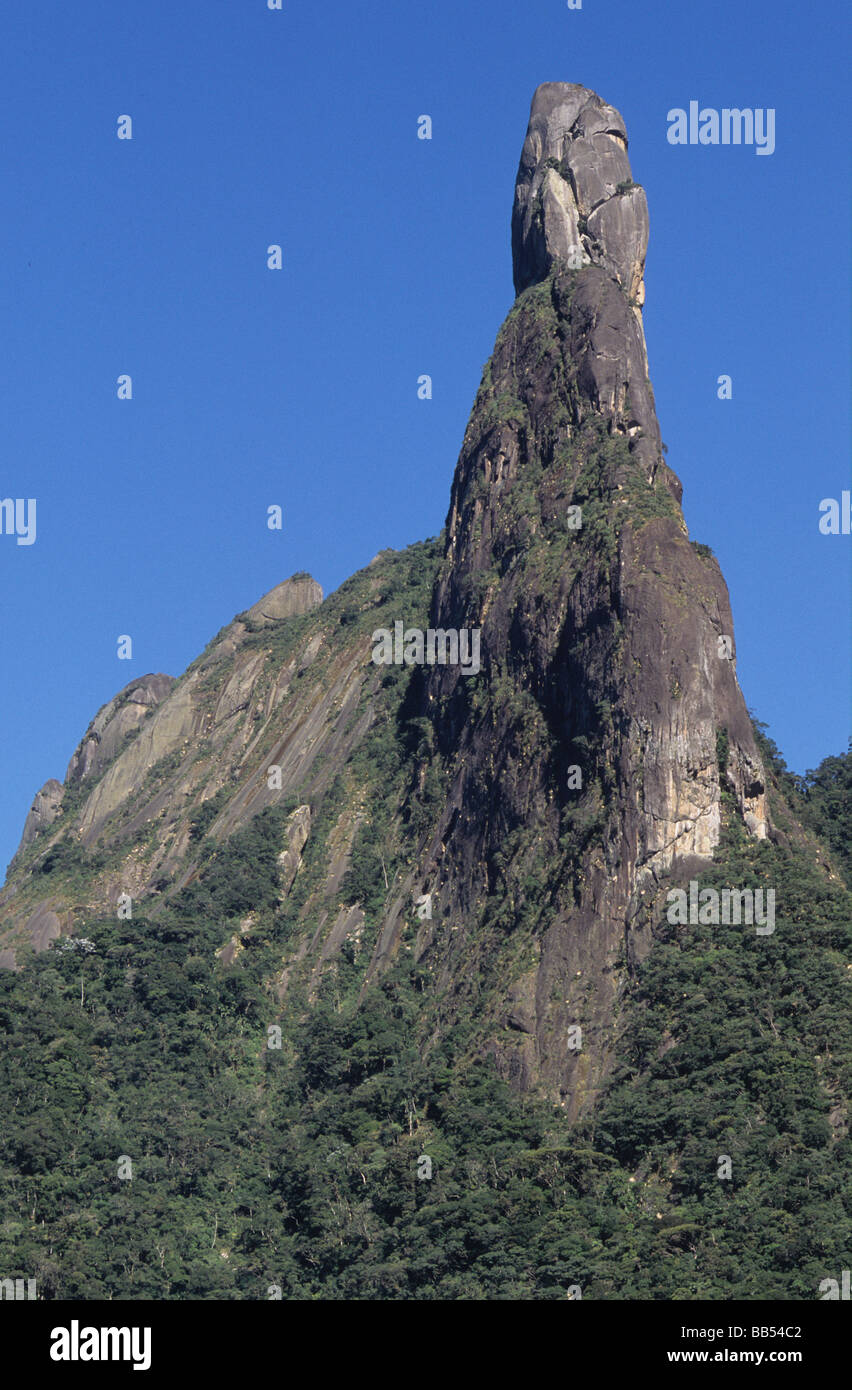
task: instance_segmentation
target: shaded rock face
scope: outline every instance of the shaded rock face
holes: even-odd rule
[[[51,942],[59,938],[61,934],[61,919],[48,902],[41,902],[27,920],[26,927],[33,950],[37,953],[46,950]]]
[[[511,983],[502,1022],[512,1036],[496,1037],[492,1048],[507,1075],[522,1085],[542,1083],[574,1113],[590,1104],[606,1075],[621,965],[646,949],[639,921],[644,894],[655,891],[663,876],[683,877],[719,843],[722,785],[731,789],[754,836],[768,834],[763,771],[734,667],[729,597],[716,561],[691,545],[680,508],[681,485],[663,461],[638,304],[648,229],[644,195],[616,191],[630,176],[623,122],[616,111],[584,88],[548,83],[536,93],[518,178],[513,219],[514,279],[521,293],[500,335],[476,400],[453,483],[444,564],[434,595],[431,623],[440,628],[480,627],[486,686],[506,693],[479,706],[459,668],[434,666],[425,683],[425,708],[436,721],[442,748],[455,769],[451,796],[423,863],[423,882],[436,891],[445,916],[472,924],[443,943],[433,927],[421,933],[420,951],[441,954],[448,983],[481,948],[495,900],[510,890],[505,845],[526,834],[529,859],[550,865],[553,894],[537,926],[537,963]],[[582,1052],[566,1052],[566,1029],[579,1023],[585,1031]],[[582,506],[582,527],[567,528],[568,507]],[[567,842],[582,866],[575,873],[563,851]]]

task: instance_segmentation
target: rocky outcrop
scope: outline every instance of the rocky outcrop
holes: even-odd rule
[[[264,661],[263,653],[238,654],[248,627],[236,620],[189,676],[179,683],[165,674],[148,675],[129,684],[99,711],[71,759],[66,776],[66,786],[97,782],[81,813],[78,827],[85,843],[91,843],[118,808],[138,791],[150,770],[164,759],[177,754],[191,740],[212,729],[219,730],[246,708]],[[300,573],[281,583],[256,603],[245,616],[251,628],[270,626],[311,611],[322,603],[322,589],[309,575]],[[219,695],[211,716],[199,694],[207,671],[224,661],[233,662],[233,669]],[[40,794],[28,820],[30,839],[61,799],[62,787],[58,796]],[[310,662],[316,649],[305,658]]]
[[[168,694],[175,682],[173,677],[162,674],[149,674],[129,684],[101,709],[91,724],[70,761],[65,778],[66,784],[73,785],[88,779],[95,779],[113,759],[131,735],[136,732],[152,710],[158,706]]]
[[[75,819],[74,832],[87,846],[93,843],[119,812],[138,796],[150,773],[167,760],[181,757],[194,741],[209,734],[220,749],[236,736],[246,746],[248,727],[241,718],[249,706],[267,658],[263,652],[242,651],[249,631],[273,626],[316,609],[322,602],[322,588],[307,574],[297,574],[275,587],[244,615],[245,621],[234,620],[180,682],[162,673],[146,675],[129,683],[98,711],[69,762],[64,785],[51,778],[38,793],[25,822],[21,843],[9,871],[14,867],[22,851],[53,826],[68,791],[92,788]],[[299,668],[304,670],[314,661],[325,639],[317,635],[306,645]],[[268,716],[286,691],[286,680],[270,692],[264,713]],[[148,822],[173,801],[167,788],[164,800],[147,812]],[[136,892],[144,882],[135,866],[128,879]],[[217,676],[215,702],[211,708],[208,690],[211,674]],[[139,827],[131,820],[126,828],[131,833]]]
[[[303,850],[310,832],[311,820],[310,806],[304,804],[295,810],[289,820],[286,830],[286,843],[278,858],[278,863],[281,892],[281,902],[285,900],[292,886],[301,863]]]
[[[638,915],[643,892],[710,855],[719,838],[723,786],[729,786],[753,835],[768,834],[763,771],[735,671],[733,627],[727,591],[715,559],[692,546],[680,508],[681,485],[665,464],[646,365],[640,305],[647,230],[645,195],[632,183],[623,122],[617,112],[585,88],[549,83],[536,92],[518,177],[513,218],[514,269],[519,298],[499,336],[469,423],[452,488],[444,564],[432,603],[434,628],[480,628],[486,686],[506,693],[477,707],[459,667],[433,667],[424,699],[455,772],[450,799],[429,847],[424,872],[446,917],[481,923],[450,940],[430,928],[419,949],[442,957],[441,978],[451,980],[487,925],[481,907],[506,889],[505,842],[529,833],[554,876],[549,906],[539,926],[539,963],[506,996],[511,1037],[492,1046],[506,1072],[521,1084],[542,1082],[574,1112],[591,1102],[607,1071],[620,960],[643,951]],[[566,1029],[584,1026],[583,1050],[565,1053]],[[581,867],[570,870],[565,844]]]
[[[58,939],[61,934],[61,918],[49,902],[41,902],[27,920],[26,928],[33,950],[37,953],[46,950],[51,942]]]
[[[133,741],[121,752],[98,782],[83,808],[80,819],[80,830],[84,840],[92,841],[107,818],[130,796],[139,789],[148,771],[163,758],[177,750],[183,741],[198,731],[199,722],[196,717],[191,684],[187,682],[174,689],[143,726]]]
[[[247,617],[255,625],[263,626],[307,613],[320,605],[323,600],[323,592],[321,587],[309,574],[298,574],[278,585],[257,602],[248,612]]]
[[[512,238],[515,288],[517,293],[547,277],[557,263],[575,269],[597,263],[610,273],[629,297],[644,301],[643,275],[648,235],[648,212],[644,189],[633,183],[627,152],[627,134],[620,114],[588,89],[575,85],[548,82],[536,90],[518,172],[512,223]]]
[[[18,854],[52,824],[60,810],[64,794],[64,787],[55,779],[49,779],[36,795],[26,819],[19,847]]]

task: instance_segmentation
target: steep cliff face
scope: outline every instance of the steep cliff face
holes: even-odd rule
[[[690,543],[679,505],[681,486],[664,462],[648,372],[640,306],[648,226],[644,192],[632,182],[624,126],[618,113],[582,87],[546,83],[534,98],[517,180],[513,221],[515,280],[520,296],[500,334],[478,394],[453,482],[445,556],[433,603],[433,627],[481,628],[482,662],[491,697],[481,715],[459,668],[434,667],[426,699],[454,774],[449,803],[430,848],[429,871],[450,914],[480,920],[472,938],[448,947],[448,976],[493,913],[495,896],[512,890],[504,861],[507,840],[534,827],[539,857],[551,867],[550,893],[538,916],[536,961],[513,985],[510,1012],[525,1040],[493,1043],[509,1071],[544,1082],[575,1107],[587,1100],[605,1075],[622,950],[642,952],[641,891],[709,856],[719,840],[722,787],[730,788],[753,836],[768,835],[763,771],[735,671],[732,621],[727,591],[715,559]],[[565,1053],[569,1026],[584,1028],[583,1051]]]
[[[293,918],[274,987],[284,1001],[299,980],[308,988],[348,949],[367,983],[407,950],[431,982],[420,1026],[424,1048],[461,1018],[472,1020],[471,1050],[489,1051],[515,1085],[541,1087],[572,1114],[592,1104],[611,1066],[619,995],[631,963],[648,949],[647,907],[664,881],[685,879],[719,841],[723,793],[730,795],[754,838],[770,835],[761,762],[736,677],[731,612],[723,577],[707,548],[691,544],[680,508],[681,486],[665,463],[648,374],[642,319],[648,216],[644,191],[632,181],[624,124],[617,112],[583,87],[549,83],[536,91],[517,178],[512,226],[516,298],[483,376],[455,472],[442,557],[429,547],[384,554],[327,602],[310,576],[294,576],[233,622],[179,681],[153,675],[131,684],[97,716],[71,761],[64,788],[53,782],[38,797],[0,904],[4,964],[21,939],[38,949],[93,911],[113,910],[121,892],[137,895],[149,910],[199,877],[206,852],[265,808],[292,799],[293,813],[281,839],[282,912],[299,885],[303,852],[320,862]],[[371,633],[398,622],[481,633],[481,672],[445,665],[384,670],[371,661]],[[378,826],[377,887],[348,872]],[[223,967],[235,966],[250,915],[222,948]],[[391,778],[379,768],[382,731],[397,760]],[[579,1027],[582,1047],[565,1042]]]
[[[61,807],[64,791],[63,785],[56,778],[50,778],[36,795],[25,822],[18,853],[45,831],[53,822]]]

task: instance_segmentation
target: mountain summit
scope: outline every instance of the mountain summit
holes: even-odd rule
[[[452,916],[511,892],[505,857],[514,836],[531,838],[539,865],[549,865],[549,892],[537,939],[536,962],[513,983],[511,996],[527,1037],[494,1043],[510,1073],[547,1079],[553,1092],[580,1104],[606,1072],[607,1043],[619,981],[616,959],[644,952],[643,892],[711,857],[719,841],[724,795],[731,793],[752,837],[769,834],[764,772],[736,675],[732,617],[725,582],[708,547],[691,544],[680,507],[681,485],[664,460],[646,361],[641,305],[648,222],[644,192],[632,181],[624,123],[616,111],[583,87],[549,83],[536,90],[518,174],[512,221],[517,301],[497,339],[473,409],[453,483],[445,550],[431,609],[434,627],[481,625],[486,683],[480,712],[465,680],[451,667],[432,671],[427,702],[442,750],[454,770],[448,805],[430,847],[426,880],[438,875]],[[581,1015],[588,1024],[582,1059],[565,1056],[565,1029]]]
[[[591,91],[575,84],[545,83],[535,93],[517,177],[512,226],[514,282],[517,293],[546,278],[558,263],[575,268],[592,264],[602,265],[631,298],[644,299],[643,274],[648,235],[648,213],[644,190],[633,182],[627,154],[627,133],[620,114]]]

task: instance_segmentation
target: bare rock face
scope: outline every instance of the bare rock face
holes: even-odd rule
[[[26,926],[33,949],[37,953],[46,950],[52,941],[58,939],[61,934],[61,919],[48,902],[41,902],[26,922]]]
[[[94,787],[81,811],[77,828],[85,844],[90,844],[116,810],[138,791],[150,769],[164,758],[179,753],[204,731],[226,727],[247,708],[264,657],[240,652],[246,624],[234,622],[195,672],[182,682],[163,674],[148,674],[129,683],[97,713],[71,759],[66,773],[65,788],[54,779],[38,794],[27,819],[18,853],[56,819],[65,789],[90,782]],[[322,587],[308,574],[297,574],[275,587],[249,610],[246,616],[253,627],[264,627],[311,611],[323,602]],[[197,696],[205,671],[225,660],[234,664],[211,718]]]
[[[55,779],[49,779],[36,795],[25,822],[18,853],[53,823],[60,810],[64,794],[64,787]]]
[[[90,725],[69,764],[66,774],[66,784],[71,785],[97,776],[114,758],[129,734],[136,731],[152,711],[168,694],[174,684],[174,678],[160,673],[147,675],[130,683],[100,710]]]
[[[256,625],[265,625],[310,612],[324,601],[322,587],[307,573],[293,576],[274,588],[256,603],[248,612],[249,619]]]
[[[583,86],[547,82],[538,88],[533,98],[529,125],[518,172],[512,223],[512,238],[516,293],[545,278],[557,262],[574,269],[596,263],[614,277],[629,297],[644,300],[643,275],[648,236],[648,213],[644,190],[632,181],[624,122],[617,111]]]
[[[587,394],[596,408],[627,416],[621,428],[642,441],[638,446],[651,478],[661,454],[661,443],[649,384],[647,355],[641,311],[645,298],[644,271],[649,231],[648,209],[644,190],[632,180],[625,123],[619,113],[590,90],[574,84],[546,83],[536,89],[517,176],[512,221],[513,272],[516,294],[546,279],[554,270],[598,267],[602,274],[581,280],[574,321],[590,339],[582,352]],[[680,502],[680,483],[672,477],[666,480]]]
[[[192,698],[192,689],[186,681],[170,691],[167,697],[143,723],[136,737],[115,757],[85,803],[80,818],[80,830],[85,841],[89,843],[112,812],[139,788],[148,770],[164,757],[177,751],[199,726]]]
[[[280,902],[284,901],[289,893],[301,863],[303,851],[309,837],[311,822],[311,810],[309,805],[302,805],[295,810],[289,820],[286,832],[286,844],[278,856],[278,862],[281,890]]]

